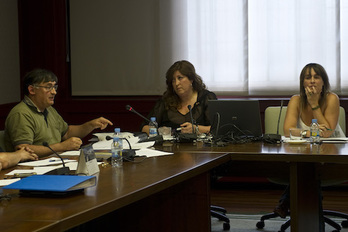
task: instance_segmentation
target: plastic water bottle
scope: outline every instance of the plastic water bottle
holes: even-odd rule
[[[157,132],[158,125],[156,121],[156,117],[151,117],[151,120],[149,124],[149,137],[154,137],[158,135],[158,130]]]
[[[122,167],[123,163],[122,156],[123,145],[123,141],[121,137],[120,136],[120,128],[115,128],[115,132],[113,136],[113,141],[111,145],[111,152],[112,154],[111,159],[111,163],[112,167]]]
[[[312,122],[310,126],[310,142],[313,143],[319,143],[320,141],[320,133],[319,124],[317,123],[317,119],[312,119]]]

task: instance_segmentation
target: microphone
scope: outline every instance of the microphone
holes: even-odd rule
[[[129,105],[126,105],[126,109],[129,111],[134,113],[146,120],[148,122],[150,122],[150,120],[139,113],[133,109],[134,108]]]
[[[47,175],[68,175],[70,171],[69,167],[67,167],[66,168],[65,163],[62,157],[55,151],[51,148],[47,142],[43,142],[42,145],[48,148],[57,156],[61,159],[63,166],[62,168],[55,169],[50,171],[44,174]]]
[[[156,144],[160,144],[163,143],[163,136],[159,135],[152,137],[142,141],[142,142],[151,141],[155,141]],[[150,120],[139,113],[133,109],[134,108],[129,105],[126,105],[126,109],[129,111],[134,113],[146,120],[148,122],[150,122]],[[158,130],[158,125],[156,125],[156,126]]]
[[[281,141],[281,135],[279,133],[279,128],[281,116],[283,105],[283,100],[281,100],[281,104],[278,118],[277,126],[277,130],[276,134],[265,134],[263,137],[263,141],[270,143],[280,143]]]
[[[187,106],[189,110],[190,116],[192,127],[192,133],[195,134],[194,127],[194,122],[192,114],[192,109],[191,105],[189,105]]]
[[[181,133],[179,134],[177,140],[178,138],[178,142],[185,143],[193,142],[193,141],[197,139],[197,135],[194,130],[194,122],[192,114],[192,109],[191,105],[188,105],[192,127],[192,134],[188,133]]]
[[[281,114],[283,106],[283,100],[281,100],[281,104],[280,111],[277,124],[277,134],[279,134],[279,128],[281,116]]]

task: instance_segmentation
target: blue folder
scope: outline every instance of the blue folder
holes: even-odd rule
[[[17,189],[21,191],[27,191],[50,192],[62,192],[62,193],[71,191],[82,190],[89,187],[96,185],[96,176],[84,176],[62,175],[34,175],[22,179],[7,186],[3,187],[3,189]]]

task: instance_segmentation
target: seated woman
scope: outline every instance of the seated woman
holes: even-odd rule
[[[305,136],[309,138],[309,130],[312,119],[317,119],[321,131],[320,133],[320,137],[345,137],[343,132],[338,123],[339,111],[340,104],[338,96],[334,93],[330,92],[330,85],[327,73],[321,65],[313,63],[309,63],[304,67],[300,75],[300,95],[295,95],[291,97],[287,108],[287,112],[284,123],[284,132],[285,136],[289,136],[289,129],[296,127],[307,131],[306,132]]]
[[[194,131],[200,133],[209,133],[211,123],[208,114],[207,104],[209,100],[217,100],[216,95],[212,92],[208,91],[200,76],[196,72],[194,66],[189,62],[184,60],[175,62],[168,70],[166,74],[166,79],[167,89],[160,100],[159,99],[147,118],[155,117],[159,127],[165,126],[174,129],[181,128],[181,133],[191,133]],[[144,123],[142,125],[142,132],[149,134],[149,126]],[[194,124],[192,126],[190,112],[188,106],[191,106]]]
[[[330,92],[330,85],[327,73],[321,65],[314,63],[310,63],[303,68],[300,75],[300,94],[292,96],[288,104],[287,111],[284,123],[284,135],[289,137],[289,128],[301,128],[303,131],[303,137],[310,137],[310,125],[313,119],[317,119],[320,129],[320,137],[346,137],[338,123],[340,105],[338,96],[334,93]],[[280,204],[275,208],[274,212],[285,218],[289,210],[290,205],[289,186],[288,187],[280,199]]]

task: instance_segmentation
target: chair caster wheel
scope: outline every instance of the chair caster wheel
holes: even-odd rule
[[[258,222],[257,222],[256,226],[259,230],[260,229],[264,228],[265,224],[264,221],[260,221]]]
[[[223,230],[230,230],[230,224],[228,223],[223,223]]]
[[[341,226],[344,228],[348,228],[348,220],[343,221],[341,222]]]

